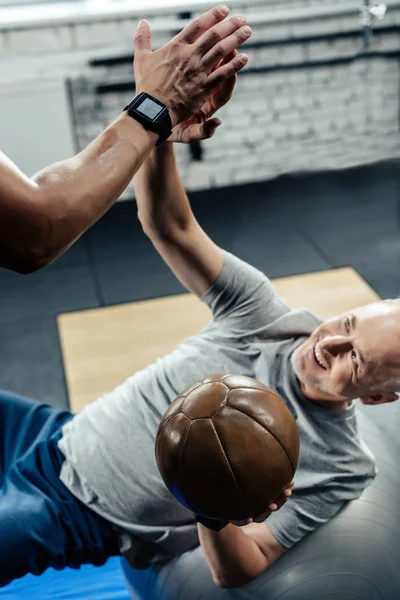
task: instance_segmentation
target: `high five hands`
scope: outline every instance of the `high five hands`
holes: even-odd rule
[[[173,126],[173,134],[168,141],[187,142],[208,138],[212,136],[221,121],[212,117],[231,97],[235,86],[237,73],[246,66],[248,59],[247,55],[238,53],[237,48],[251,37],[252,32],[244,15],[237,15],[228,19],[229,8],[220,6],[195,19],[167,44],[153,53],[151,49],[151,33],[149,24],[145,21],[141,22],[136,33],[134,46],[135,52],[134,65],[137,93],[145,92],[161,101],[168,106]]]
[[[212,118],[214,114],[226,104],[232,97],[237,81],[237,73],[232,76],[221,83],[221,84],[207,99],[198,112],[188,119],[175,126],[168,142],[187,143],[211,138],[217,129],[222,123],[221,119],[217,118]],[[220,62],[217,68],[232,61],[239,53],[235,50]]]

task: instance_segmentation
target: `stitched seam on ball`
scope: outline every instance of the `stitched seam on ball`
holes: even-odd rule
[[[230,390],[227,386],[225,386],[227,391],[226,393],[226,397],[222,402],[221,406],[216,409],[215,412],[210,415],[211,416],[207,415],[203,417],[195,417],[195,418],[191,416],[186,414],[183,407],[184,402],[182,403],[181,410],[182,413],[193,421],[210,418],[211,419],[222,409],[226,407],[226,404],[229,398],[229,394]],[[188,398],[186,397],[185,396],[184,401]]]
[[[212,413],[210,417],[200,417],[193,420],[197,420],[203,418],[209,418],[212,420],[214,416],[218,414],[223,408],[226,408],[226,403],[228,399],[229,395],[227,395],[227,397],[223,402],[222,400],[222,405],[216,409],[214,413]]]
[[[227,396],[227,399],[223,401],[223,404],[215,410],[215,412],[210,415],[208,415],[201,417],[194,417],[187,415],[184,411],[182,406],[181,410],[181,413],[185,415],[185,416],[193,421],[208,419],[212,419],[219,412],[224,408],[226,408],[226,402],[228,398]]]
[[[180,413],[178,412],[169,417],[162,425],[160,429],[161,432],[163,429],[170,421],[172,419]],[[182,412],[187,418],[187,416],[183,411],[182,409],[184,401],[185,401],[186,397],[184,397],[183,396],[182,401],[180,408],[180,412]]]
[[[254,387],[253,388],[243,387],[236,387],[235,386],[234,391],[241,391],[245,392],[249,390],[249,389],[257,391],[264,391]],[[268,393],[273,396],[277,399],[282,403],[283,401],[282,399],[277,393],[273,392],[273,390],[268,389]]]
[[[193,421],[191,421],[190,425],[187,430],[180,446],[179,456],[178,465],[178,470],[180,473],[182,464],[183,459],[183,455],[186,447],[188,436],[193,424]]]
[[[258,421],[255,418],[251,417],[246,413],[235,407],[230,406],[228,407],[238,411],[247,416],[255,421],[266,431],[271,434],[271,435],[277,442],[279,444],[286,455],[291,466],[293,477],[295,473],[295,469],[285,449],[277,438],[267,429]],[[276,393],[272,390],[269,390],[269,393],[281,402],[283,402],[281,397]],[[243,387],[245,388],[235,388],[236,392],[236,389],[245,392],[250,388]]]
[[[277,442],[282,449],[289,463],[292,470],[292,478],[295,474],[295,470],[291,460],[285,449],[275,435],[261,423],[256,419],[255,418],[248,415],[248,414],[236,407],[233,407],[229,405],[228,408],[235,410],[239,412],[247,417],[251,419],[265,431],[270,434],[273,439]]]
[[[244,504],[249,512],[252,512],[240,487],[237,481],[236,476],[234,472],[227,456],[226,452],[219,435],[217,430],[212,420],[211,419],[211,423],[221,448],[225,457],[227,465],[228,465],[237,488],[242,498],[242,500]]]

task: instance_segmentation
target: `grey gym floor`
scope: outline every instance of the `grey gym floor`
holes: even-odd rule
[[[201,224],[217,243],[263,270],[272,278],[352,265],[383,298],[400,296],[400,159],[374,165],[337,172],[283,176],[273,181],[190,194],[194,211]],[[68,407],[68,402],[55,315],[61,313],[181,293],[184,291],[143,234],[137,221],[135,201],[120,202],[88,232],[63,257],[47,268],[27,277],[0,269],[0,387],[60,407]]]

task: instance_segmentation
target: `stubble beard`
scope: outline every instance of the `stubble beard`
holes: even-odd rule
[[[329,391],[325,389],[324,382],[322,379],[307,375],[304,374],[304,367],[305,359],[301,356],[299,352],[300,347],[295,350],[291,357],[291,361],[292,367],[297,378],[302,385],[306,389],[311,389],[316,392],[329,393]]]

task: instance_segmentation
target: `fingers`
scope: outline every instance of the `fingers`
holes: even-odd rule
[[[145,54],[151,52],[151,33],[150,26],[148,22],[144,20],[139,22],[137,31],[134,38],[134,51],[135,55]]]
[[[234,77],[237,73],[247,65],[248,61],[248,56],[245,54],[237,54],[228,64],[223,64],[219,67],[207,78],[206,91],[209,94],[218,87],[225,81],[230,78]]]
[[[232,60],[238,55],[238,53],[237,49],[234,49],[234,50],[223,58],[218,65],[218,67],[224,65],[222,64],[227,64]]]
[[[254,520],[259,523],[263,522],[269,517],[271,513],[275,512],[281,508],[285,504],[292,494],[294,484],[293,480],[289,486],[288,486],[277,500],[269,505],[267,511],[255,519]]]
[[[280,499],[270,505],[269,505],[268,509],[270,512],[274,512],[278,510],[284,505],[288,498],[284,497],[281,497]]]
[[[278,499],[274,504],[277,506],[276,510],[277,510],[282,507],[285,502],[292,496],[292,492],[293,486],[291,483],[291,486],[284,490],[284,491]]]
[[[211,70],[219,61],[249,39],[252,33],[251,28],[246,25],[237,29],[230,35],[226,37],[219,42],[213,45],[213,46],[203,57],[201,63],[207,70]]]
[[[290,485],[284,491],[278,499],[267,508],[272,512],[279,510],[286,502],[292,495],[292,491],[294,486],[294,482],[292,481]]]
[[[279,510],[286,502],[289,498],[291,494],[291,492],[290,491],[290,495],[286,496],[287,495],[282,495],[274,504],[277,506],[276,510]]]
[[[214,134],[216,130],[222,123],[221,119],[215,118],[207,121],[203,124],[201,128],[201,133],[202,137],[198,139],[207,139],[211,138]]]
[[[217,129],[222,123],[221,119],[215,118],[207,121],[203,124],[197,126],[196,129],[192,131],[191,137],[192,141],[199,140],[210,139],[215,133]]]
[[[195,44],[195,47],[201,57],[207,54],[212,48],[221,43],[224,39],[233,34],[239,29],[247,25],[247,18],[241,14],[235,16],[216,25],[201,35]]]
[[[294,481],[292,481],[289,485],[284,492],[285,493],[289,491],[293,491],[294,485]],[[290,493],[289,496],[291,495]]]
[[[181,33],[176,36],[176,39],[182,42],[190,44],[194,43],[202,34],[215,25],[225,19],[229,12],[229,8],[225,6],[220,6],[212,9],[203,15],[193,20],[190,24],[185,27]]]
[[[218,110],[228,102],[231,98],[233,94],[236,84],[237,80],[237,76],[236,74],[230,78],[226,79],[223,83],[211,98],[213,106],[214,112]],[[226,64],[229,64],[238,54],[237,50],[235,50],[229,54],[218,64],[216,68]]]

